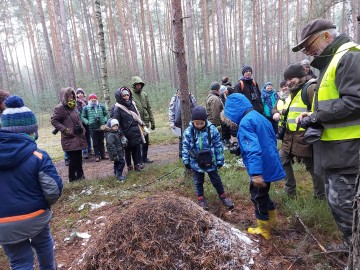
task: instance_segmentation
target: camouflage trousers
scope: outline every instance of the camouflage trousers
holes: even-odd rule
[[[325,187],[326,195],[332,214],[339,229],[343,234],[345,241],[349,243],[352,234],[353,212],[353,203],[356,192],[355,187],[357,174],[342,175],[336,174],[325,174]]]
[[[292,163],[294,158],[301,160],[302,163],[304,163],[306,169],[310,174],[313,182],[314,198],[323,199],[325,195],[324,178],[322,175],[318,175],[314,173],[313,159],[310,157],[297,157],[290,153],[286,153],[286,152],[280,149],[279,153],[283,168],[286,174],[285,183],[285,189],[286,193],[290,196],[296,196],[296,181],[295,176],[293,170]]]

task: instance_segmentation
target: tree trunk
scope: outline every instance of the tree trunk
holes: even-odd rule
[[[188,73],[189,85],[189,89],[195,96],[196,94],[196,87],[195,80],[196,66],[194,46],[194,27],[193,29],[194,14],[192,5],[191,0],[186,0],[186,16],[185,14],[186,19],[185,20],[186,30],[187,52],[188,52],[187,56],[189,66]]]
[[[109,26],[108,26],[110,50],[110,58],[112,59],[111,63],[113,67],[112,73],[115,77],[117,79],[119,78],[117,70],[117,55],[115,45],[117,41],[117,36],[114,25],[113,13],[111,3],[108,3],[107,6],[106,11],[108,15],[108,22]]]
[[[213,54],[213,59],[212,64],[213,70],[214,70],[218,71],[219,69],[218,64],[216,60],[216,50],[217,52],[216,44],[216,40],[215,27],[216,29],[215,20],[215,14],[216,4],[216,0],[213,0],[212,3],[212,15],[211,13],[212,21],[212,36]]]
[[[218,53],[219,63],[218,67],[220,67],[220,71],[223,72],[227,73],[228,59],[226,44],[226,40],[223,21],[223,10],[221,7],[222,5],[221,0],[216,0],[216,9],[217,23],[218,39],[219,49]]]
[[[0,42],[0,69],[2,81],[2,85],[1,85],[3,90],[10,91],[10,87],[9,83],[7,70],[5,58],[3,52],[2,46]]]
[[[154,74],[155,78],[155,81],[158,82],[160,81],[158,66],[157,55],[154,34],[152,25],[152,21],[150,12],[148,0],[145,0],[146,6],[147,22],[148,20],[149,30],[150,39],[152,54],[152,70],[156,73]]]
[[[49,62],[49,70],[51,81],[51,85],[52,89],[56,94],[60,87],[59,87],[56,68],[52,50],[50,43],[49,36],[47,30],[47,28],[43,11],[42,2],[42,0],[37,0],[38,11],[39,13],[39,17],[42,27],[43,32],[43,36],[46,48],[48,60]]]
[[[244,61],[244,40],[243,21],[243,9],[242,0],[238,0],[238,4],[239,22],[239,35],[238,33],[239,39],[239,55],[240,67],[245,64]]]
[[[63,54],[64,58],[63,59],[63,63],[65,68],[66,74],[65,78],[67,82],[67,85],[74,88],[76,87],[74,71],[71,52],[70,41],[68,32],[67,27],[67,20],[65,12],[64,0],[59,0],[59,8],[61,20],[61,25],[63,44]]]
[[[182,126],[182,130],[185,130],[191,118],[190,115],[190,104],[188,96],[188,87],[187,66],[185,58],[184,36],[183,33],[183,17],[182,13],[181,2],[177,0],[171,0],[172,3],[173,17],[172,23],[173,27],[174,41],[174,45],[176,61],[176,66],[179,79],[179,87],[181,95],[181,108]],[[190,179],[191,175],[190,170],[186,170],[185,178]]]
[[[81,76],[83,76],[83,72],[84,73],[82,61],[80,47],[79,42],[79,38],[77,33],[77,29],[75,21],[74,11],[73,4],[73,0],[70,0],[69,2],[70,8],[70,12],[71,20],[73,31],[74,39],[74,43],[76,58],[77,60],[80,73]],[[36,1],[40,1],[42,0],[38,0]]]
[[[144,9],[144,5],[143,0],[140,0],[140,7],[141,25],[141,29],[143,45],[145,56],[144,54],[145,60],[144,58],[145,64],[145,68],[144,73],[148,75],[147,76],[152,83],[153,79],[153,71],[151,67],[151,64],[148,45],[146,33],[145,14]]]
[[[201,0],[201,8],[202,28],[203,33],[204,53],[204,70],[206,75],[208,75],[211,68],[211,60],[210,47],[209,32],[209,28],[207,12],[207,1],[205,0]]]
[[[357,192],[356,193],[354,201],[354,207],[353,205],[354,210],[353,219],[352,240],[352,244],[350,248],[350,254],[348,264],[348,269],[351,270],[356,270],[360,269],[360,191],[359,187],[360,177],[360,171],[359,173],[356,180],[356,184],[355,188]]]
[[[95,9],[97,21],[98,25],[97,24],[98,30],[98,36],[99,48],[101,60],[101,69],[102,87],[103,95],[107,109],[108,109],[109,112],[111,108],[110,104],[110,100],[109,87],[107,71],[106,52],[104,34],[101,11],[100,0],[95,0]]]
[[[98,83],[99,79],[99,75],[98,68],[97,58],[95,53],[94,42],[91,29],[90,16],[87,11],[88,9],[87,5],[85,0],[81,0],[83,9],[83,13],[86,26],[87,38],[88,41],[90,46],[90,50],[93,73],[94,78]]]
[[[25,40],[21,39],[22,47],[25,60],[25,65],[27,73],[28,79],[29,84],[30,88],[32,94],[35,94],[34,91],[32,82],[29,70],[27,56],[26,58],[27,53],[25,49],[24,41]]]

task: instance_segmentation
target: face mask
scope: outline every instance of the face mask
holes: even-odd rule
[[[76,105],[76,104],[75,100],[70,100],[67,102],[67,106],[72,109],[74,109]]]

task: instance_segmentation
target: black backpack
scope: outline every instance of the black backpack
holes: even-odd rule
[[[311,109],[311,104],[309,100],[308,99],[307,91],[308,87],[312,84],[316,84],[317,82],[317,80],[315,79],[310,79],[310,80],[306,82],[301,91],[301,96],[303,103],[307,106],[307,110],[310,111]]]

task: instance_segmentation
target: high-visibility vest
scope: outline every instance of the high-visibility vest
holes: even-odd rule
[[[291,100],[291,95],[289,94],[287,98],[284,100],[280,99],[277,101],[277,105],[276,106],[278,111],[280,111],[280,112],[284,110],[284,109],[287,110],[290,104]],[[284,115],[281,114],[281,119],[279,121],[279,126],[283,125],[282,124],[282,121],[280,121],[284,119]]]
[[[350,50],[356,50],[360,51],[360,46],[352,42],[347,42],[338,48],[326,70],[319,86],[318,93],[315,98],[316,98],[316,102],[313,102],[313,111],[319,110],[324,111],[328,111],[332,109],[329,106],[332,100],[339,99],[340,97],[339,92],[335,83],[337,67],[342,57]],[[323,141],[327,141],[342,140],[360,138],[360,116],[355,119],[351,120],[343,120],[340,122],[335,124],[331,124],[323,123],[324,128],[321,139]]]
[[[289,108],[288,118],[287,123],[288,121],[288,127],[290,131],[296,131],[297,127],[297,125],[295,121],[296,119],[300,114],[304,112],[308,112],[307,106],[303,101],[301,96],[302,92],[302,90],[301,88],[293,99]],[[298,130],[300,131],[304,131],[303,127]]]

